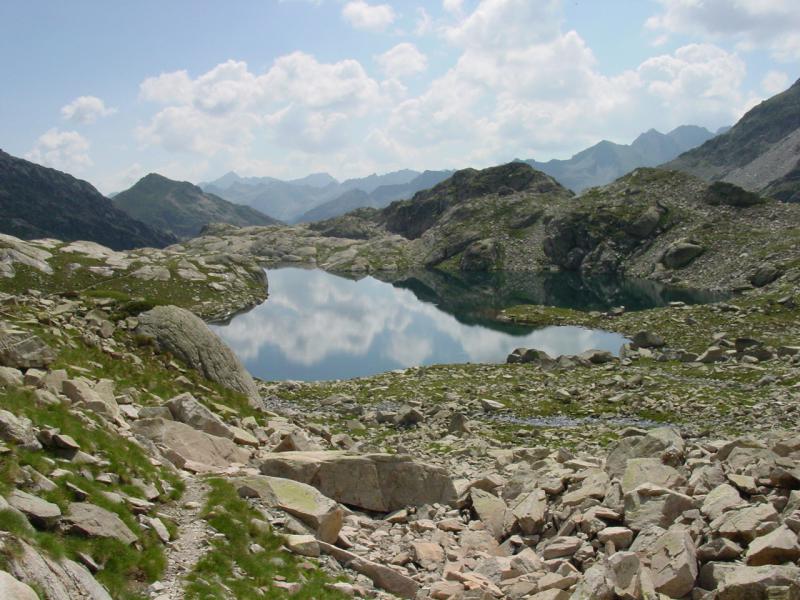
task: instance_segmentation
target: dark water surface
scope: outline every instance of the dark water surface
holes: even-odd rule
[[[618,334],[575,327],[550,327],[535,329],[493,320],[499,310],[521,303],[541,304],[588,310],[604,310],[621,304],[632,310],[662,305],[670,301],[705,302],[717,299],[713,295],[668,289],[651,282],[585,282],[565,274],[541,275],[513,273],[462,276],[433,271],[424,271],[384,281],[369,276],[355,281],[318,270],[286,268],[269,271],[270,300],[251,311],[237,316],[229,324],[213,326],[216,332],[230,345],[254,376],[267,380],[328,380],[365,376],[400,368],[445,363],[503,363],[508,353],[518,346],[542,349],[553,356],[578,353],[595,348],[618,352],[625,339]]]

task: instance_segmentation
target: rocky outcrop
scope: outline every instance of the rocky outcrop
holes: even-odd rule
[[[260,407],[260,398],[252,377],[245,369],[234,353],[208,327],[203,321],[187,310],[174,306],[160,306],[139,315],[138,334],[153,339],[162,351],[169,352],[184,361],[187,365],[203,374],[207,378],[228,388],[245,394],[254,406]]]
[[[233,441],[199,431],[188,425],[159,418],[136,420],[132,426],[133,432],[155,443],[169,460],[178,467],[201,472],[226,469],[232,463],[247,463],[250,453],[236,445]]]
[[[27,368],[40,368],[49,366],[55,359],[55,352],[38,336],[12,328],[0,321],[0,365],[7,367],[20,369]]]
[[[601,206],[597,206],[595,201],[591,204],[582,204],[564,214],[553,219],[546,225],[543,250],[550,261],[566,270],[578,271],[585,276],[610,276],[622,274],[624,261],[633,253],[647,248],[660,231],[663,218],[668,211],[663,208],[638,202],[635,206],[624,206],[616,197]]]
[[[21,581],[40,590],[46,600],[112,600],[110,595],[97,581],[86,567],[68,559],[56,560],[40,552],[23,540],[4,538],[0,542],[4,548],[8,548],[9,544],[13,544],[15,551],[9,553],[8,571]]]
[[[311,485],[327,496],[341,503],[377,512],[387,512],[410,506],[417,506],[428,503],[452,504],[457,497],[452,481],[442,469],[416,462],[406,456],[382,454],[354,455],[337,451],[318,452],[285,452],[264,456],[259,470],[266,475],[290,479]]]
[[[458,171],[448,179],[430,189],[416,193],[411,200],[395,202],[381,212],[377,219],[388,231],[402,235],[409,239],[416,239],[433,226],[450,209],[471,199],[494,194],[506,196],[519,192],[532,192],[540,194],[555,193],[571,194],[553,179],[523,163],[511,163],[482,170],[466,169]]]
[[[500,268],[503,253],[500,244],[492,239],[484,239],[470,244],[463,252],[459,267],[463,271],[493,271]]]

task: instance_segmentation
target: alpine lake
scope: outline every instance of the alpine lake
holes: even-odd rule
[[[623,305],[627,311],[663,306],[675,300],[690,304],[718,301],[722,297],[712,292],[669,287],[647,280],[585,280],[572,273],[454,273],[432,270],[398,274],[380,274],[355,279],[322,271],[296,268],[281,268],[268,271],[270,297],[265,303],[224,323],[212,326],[255,377],[270,381],[288,380],[307,381],[346,379],[411,367],[438,364],[503,362],[512,350],[519,347],[536,348],[553,356],[578,354],[591,349],[608,350],[616,355],[628,340],[617,333],[571,326],[553,326],[536,329],[496,319],[501,310],[521,303],[603,312]]]

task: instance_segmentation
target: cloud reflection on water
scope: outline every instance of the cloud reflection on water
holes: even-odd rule
[[[549,327],[518,336],[477,325],[467,325],[431,304],[421,302],[412,292],[368,277],[359,281],[348,280],[324,272],[289,268],[269,272],[270,298],[265,304],[234,319],[229,325],[214,327],[255,376],[273,380],[289,378],[311,380],[361,376],[393,369],[426,364],[472,362],[502,362],[511,350],[520,346],[539,348],[554,356],[577,353],[590,348],[608,349],[616,353],[625,339],[616,334],[571,327]]]

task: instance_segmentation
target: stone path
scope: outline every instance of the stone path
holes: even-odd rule
[[[184,578],[193,568],[196,563],[206,550],[208,534],[207,522],[200,517],[200,511],[205,503],[208,487],[203,480],[187,475],[185,479],[186,488],[180,503],[174,505],[162,511],[174,520],[178,527],[178,538],[170,543],[166,550],[167,566],[160,585],[153,585],[155,600],[181,600],[184,596]]]

